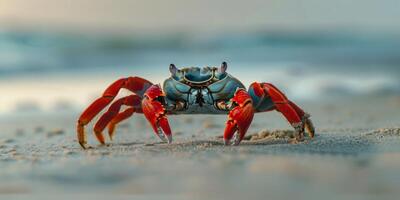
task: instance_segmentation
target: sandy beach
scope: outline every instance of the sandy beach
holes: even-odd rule
[[[95,148],[83,151],[76,141],[74,129],[76,117],[79,113],[65,112],[42,114],[16,114],[12,116],[2,116],[0,122],[5,136],[0,142],[0,194],[18,194],[22,197],[34,193],[38,200],[43,195],[55,195],[63,200],[74,194],[87,194],[89,198],[123,197],[129,195],[142,199],[156,199],[160,197],[174,199],[199,198],[230,198],[237,199],[250,198],[313,199],[328,198],[362,199],[393,198],[399,195],[400,174],[397,172],[400,167],[400,122],[399,108],[400,99],[397,95],[390,97],[373,97],[366,99],[351,98],[324,102],[300,104],[311,113],[318,132],[314,139],[307,138],[304,142],[297,144],[289,144],[291,129],[279,113],[273,112],[257,114],[248,134],[247,140],[237,147],[224,146],[218,136],[222,134],[226,116],[205,115],[175,116],[169,117],[174,134],[174,143],[169,145],[160,143],[153,133],[143,116],[137,115],[119,126],[114,141],[108,141],[109,146],[99,146],[90,131],[91,125],[87,127],[89,141]]]

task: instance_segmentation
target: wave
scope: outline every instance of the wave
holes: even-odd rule
[[[59,70],[68,70],[117,66],[163,63],[169,63],[172,59],[193,62],[201,62],[205,63],[216,58],[227,58],[236,62],[258,63],[273,62],[300,62],[312,64],[323,64],[327,63],[341,65],[383,65],[397,67],[400,63],[400,40],[393,36],[376,36],[378,35],[333,32],[329,33],[321,32],[258,32],[238,34],[230,33],[207,35],[187,33],[166,34],[162,36],[149,34],[119,35],[91,34],[72,34],[49,32],[40,32],[2,31],[0,35],[0,75],[11,75],[23,73],[38,73]]]

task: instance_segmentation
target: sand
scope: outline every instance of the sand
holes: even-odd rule
[[[132,196],[141,199],[229,198],[234,199],[252,198],[307,199],[377,199],[396,199],[400,192],[400,97],[371,97],[371,98],[345,99],[333,101],[298,103],[311,113],[318,132],[313,140],[309,138],[298,144],[289,144],[292,131],[280,114],[275,112],[257,114],[246,138],[238,147],[224,146],[220,137],[224,127],[225,116],[192,115],[170,117],[171,126],[174,132],[174,143],[169,145],[160,143],[143,117],[138,115],[118,127],[114,142],[108,140],[108,146],[98,146],[88,126],[88,140],[95,148],[83,151],[75,141],[74,122],[78,112],[15,114],[0,117],[3,134],[0,140],[0,194],[43,199],[53,195],[59,199],[70,199],[69,195],[85,194],[88,199],[108,199],[112,197],[122,198]]]

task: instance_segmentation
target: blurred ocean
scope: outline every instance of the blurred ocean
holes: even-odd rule
[[[315,101],[353,96],[400,95],[400,36],[388,35],[324,32],[259,32],[235,34],[227,33],[219,34],[183,33],[133,34],[129,35],[61,33],[52,32],[3,31],[0,34],[0,90],[2,94],[0,98],[0,113],[12,111],[24,111],[80,109],[88,104],[93,98],[97,97],[108,84],[120,77],[131,76],[140,76],[159,84],[169,75],[168,67],[171,62],[179,66],[218,66],[223,61],[228,61],[228,71],[248,85],[254,81],[272,82],[284,91],[292,99],[302,101]]]

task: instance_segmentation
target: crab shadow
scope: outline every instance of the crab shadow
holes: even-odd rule
[[[322,134],[317,136],[314,138],[305,138],[305,140],[300,142],[291,143],[292,139],[290,138],[269,138],[251,141],[242,141],[240,145],[236,146],[227,146],[227,149],[234,149],[237,147],[243,150],[244,149],[255,154],[282,153],[306,154],[327,155],[340,155],[349,156],[372,155],[378,151],[379,142],[374,139],[361,134],[362,135],[344,135]],[[201,140],[197,141],[186,142],[174,144],[176,146],[199,146],[209,148],[225,146],[221,140]]]
[[[110,146],[116,148],[127,148],[149,150],[164,149],[168,149],[172,151],[202,150],[211,149],[220,149],[233,150],[237,148],[244,149],[257,153],[264,154],[269,152],[274,153],[299,153],[327,155],[357,155],[370,154],[376,152],[379,146],[379,141],[376,140],[376,137],[372,137],[364,132],[356,134],[340,134],[333,132],[328,132],[317,135],[313,138],[306,137],[304,141],[291,144],[291,137],[277,137],[273,136],[255,140],[249,139],[244,139],[239,146],[224,145],[222,138],[212,138],[196,140],[192,139],[179,139],[170,144],[161,142],[148,143],[140,141],[115,143]]]
[[[201,145],[206,146],[232,146],[230,145],[225,145],[222,139],[204,139],[202,140],[195,140],[177,141],[170,144],[163,142],[146,143],[144,142],[125,142],[113,144],[112,146],[130,147],[139,146],[155,146],[166,147],[187,146],[197,146]],[[266,140],[253,141],[245,140],[241,142],[239,146],[256,146],[269,145],[284,144],[288,144],[289,140],[287,139],[264,139]]]

